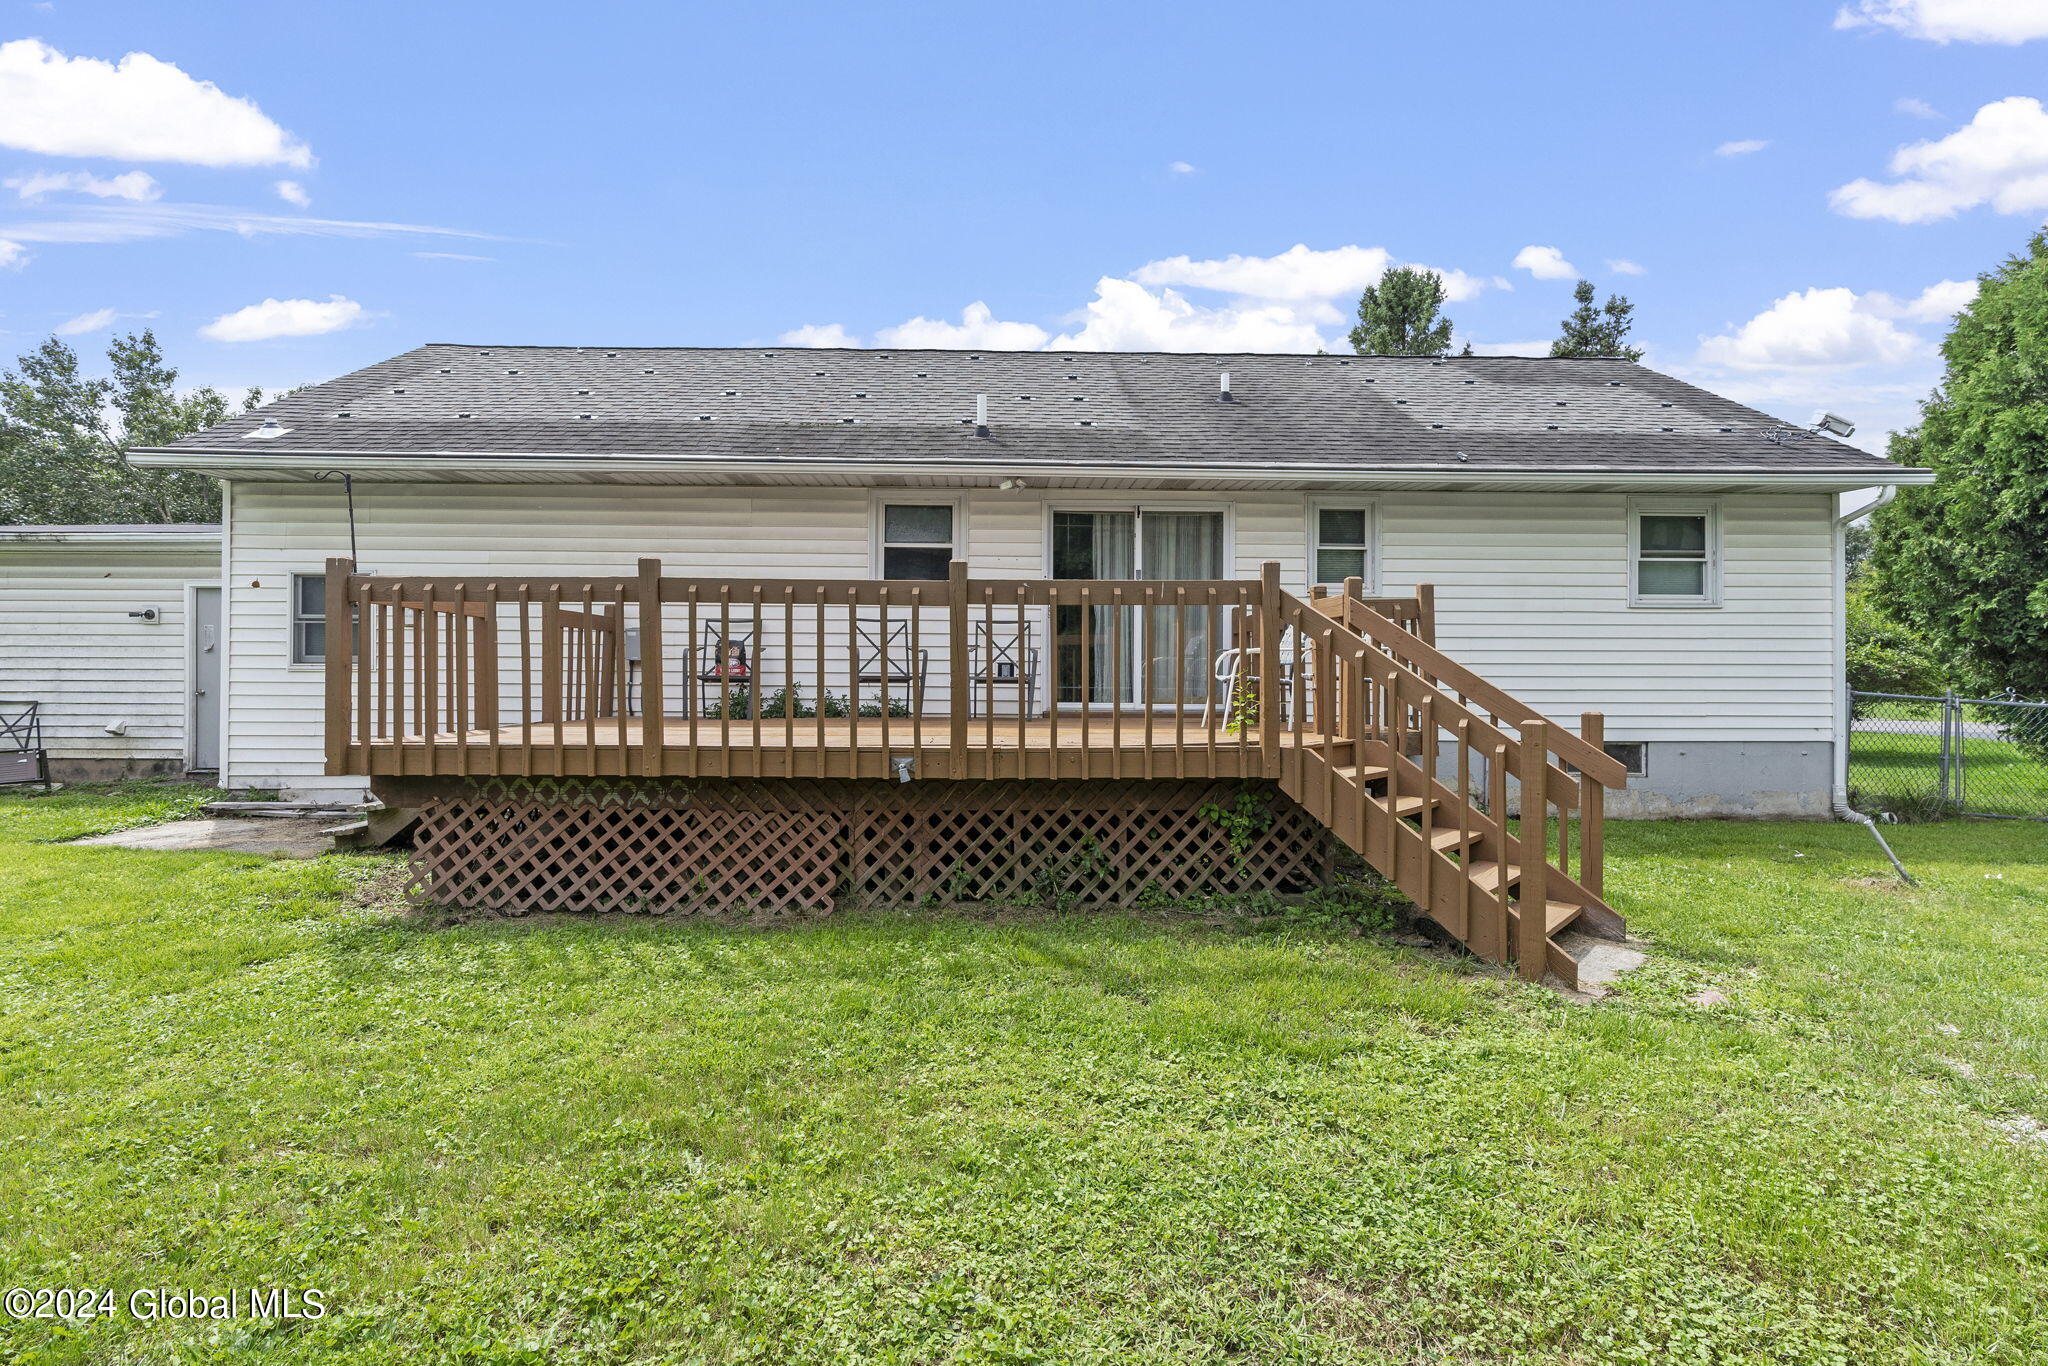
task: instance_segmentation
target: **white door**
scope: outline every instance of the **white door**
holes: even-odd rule
[[[222,594],[218,586],[198,586],[193,589],[190,623],[190,704],[191,768],[196,771],[218,771],[220,764],[220,730],[222,711]]]
[[[1205,696],[1210,662],[1215,651],[1206,610],[1088,608],[1058,607],[1054,619],[1055,699],[1062,704],[1122,704],[1142,693],[1149,703],[1196,702]],[[1221,511],[1127,509],[1054,511],[1052,527],[1052,575],[1056,579],[1190,580],[1223,578],[1224,515]]]

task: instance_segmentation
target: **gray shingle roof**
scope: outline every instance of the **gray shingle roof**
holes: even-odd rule
[[[324,453],[431,457],[664,455],[707,459],[1025,465],[1326,467],[1333,472],[1456,470],[1886,474],[1898,466],[1641,366],[1613,359],[840,350],[789,348],[588,348],[430,344],[242,415],[165,448],[176,453]],[[978,438],[973,423],[977,395],[988,396],[991,433]],[[288,429],[271,440],[250,437],[266,420]],[[1230,372],[1234,402],[1219,401],[1218,375]]]

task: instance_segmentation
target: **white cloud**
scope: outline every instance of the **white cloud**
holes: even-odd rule
[[[1630,259],[1622,258],[1608,258],[1605,262],[1608,269],[1613,273],[1621,275],[1638,276],[1647,274],[1647,268]]]
[[[1141,284],[1199,289],[1264,300],[1297,302],[1323,302],[1360,294],[1397,263],[1386,248],[1349,246],[1319,251],[1300,244],[1269,257],[1237,255],[1200,261],[1184,255],[1146,263],[1128,277]],[[1416,265],[1421,269],[1432,269],[1443,278],[1446,298],[1454,303],[1469,299],[1493,282],[1460,271]]]
[[[2034,213],[2048,208],[2048,111],[2033,97],[2014,96],[1982,106],[1968,124],[1945,138],[1900,147],[1890,159],[1889,170],[1899,178],[1887,184],[1861,178],[1835,189],[1829,200],[1835,211],[1852,217],[1879,218],[1901,223],[1923,223],[1950,217],[1962,210],[1986,204],[2003,213]]]
[[[1730,334],[1704,339],[1697,357],[1701,363],[1739,370],[1887,365],[1903,363],[1923,353],[1927,343],[1897,327],[1882,305],[1873,308],[1869,299],[1846,288],[1813,288],[1785,295]]]
[[[1104,277],[1097,282],[1096,295],[1082,310],[1079,327],[1051,341],[1051,349],[1110,351],[1143,350],[1190,352],[1311,352],[1326,345],[1316,323],[1300,309],[1281,302],[1248,300],[1212,308],[1193,303],[1173,289],[1150,290],[1136,280]]]
[[[1484,356],[1544,357],[1549,355],[1552,343],[1550,339],[1495,342],[1473,341],[1469,343],[1474,354]],[[1459,338],[1461,345],[1464,339]]]
[[[289,179],[276,181],[273,189],[281,199],[295,207],[306,208],[311,204],[310,196],[301,183]]]
[[[1578,276],[1577,268],[1565,258],[1558,248],[1551,246],[1528,245],[1521,249],[1512,260],[1513,267],[1526,270],[1538,279],[1572,279]]]
[[[1923,100],[1913,97],[1905,97],[1895,101],[1894,108],[1896,112],[1909,116],[1927,119],[1938,119],[1943,116],[1930,104]]]
[[[1769,140],[1757,139],[1744,139],[1725,142],[1717,146],[1714,150],[1715,155],[1723,157],[1732,157],[1753,154],[1770,146]]]
[[[429,251],[415,251],[409,254],[416,258],[426,260],[443,260],[467,262],[495,262],[497,258],[486,256],[462,253]]]
[[[70,58],[32,37],[0,44],[0,144],[40,154],[192,163],[211,166],[312,165],[311,151],[246,99],[234,97],[146,53],[130,52],[118,64],[86,57]]]
[[[777,338],[780,343],[787,346],[821,348],[857,348],[860,344],[858,338],[848,332],[843,325],[835,323],[824,325],[809,324],[783,333]]]
[[[884,347],[928,349],[954,349],[1031,350],[1043,346],[1049,335],[1044,329],[1029,323],[998,321],[985,303],[977,301],[964,308],[960,324],[918,316],[896,326],[882,329],[876,335],[877,342]]]
[[[146,202],[158,199],[163,191],[158,183],[147,173],[135,170],[104,178],[80,171],[38,171],[7,179],[0,184],[15,191],[21,200],[36,201],[53,192],[79,193],[99,198]]]
[[[1863,296],[1863,306],[1881,317],[1924,323],[1946,323],[1975,299],[1980,286],[1976,280],[1945,280],[1926,288],[1914,299],[1902,301],[1882,292],[1872,292]]]
[[[79,315],[57,325],[53,330],[56,335],[63,336],[80,335],[109,327],[119,316],[114,308],[103,308]]]
[[[28,254],[19,242],[0,237],[0,268],[18,268],[25,264],[28,258]]]
[[[1167,168],[1171,174],[1183,176],[1195,174],[1199,169],[1189,162],[1176,160],[1170,163]]]
[[[195,231],[222,231],[250,238],[273,235],[350,238],[419,235],[495,241],[504,239],[482,232],[406,223],[340,220],[258,212],[220,206],[163,203],[127,204],[111,203],[70,204],[47,212],[47,216],[0,223],[0,236],[27,242],[110,244],[176,236]]]
[[[259,341],[281,337],[321,335],[353,326],[367,319],[363,306],[340,295],[331,295],[327,301],[271,298],[223,315],[199,329],[200,335],[213,340],[231,342]]]
[[[1907,36],[1944,44],[1954,41],[2013,45],[2048,35],[2048,0],[1855,0],[1837,10],[1835,28],[1885,27]]]

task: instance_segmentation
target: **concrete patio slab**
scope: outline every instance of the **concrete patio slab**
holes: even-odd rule
[[[262,854],[291,858],[312,858],[333,851],[333,838],[323,831],[334,823],[330,817],[304,819],[250,818],[211,818],[180,821],[82,838],[76,844],[154,850],[198,850]]]

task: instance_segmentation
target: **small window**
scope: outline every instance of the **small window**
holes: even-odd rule
[[[1719,574],[1716,517],[1712,507],[1670,507],[1651,505],[1632,509],[1631,544],[1631,602],[1639,606],[1709,606],[1719,604]]]
[[[1647,776],[1647,742],[1608,742],[1603,745],[1604,753],[1622,764],[1627,773],[1633,776]]]
[[[881,511],[881,576],[893,580],[946,580],[951,561],[955,559],[955,508],[949,504],[884,504]]]
[[[1323,506],[1315,509],[1315,540],[1313,548],[1313,579],[1316,584],[1339,589],[1347,578],[1357,577],[1371,584],[1371,509],[1361,506]]]
[[[321,663],[325,656],[325,574],[298,574],[292,576],[291,660],[296,664]]]

